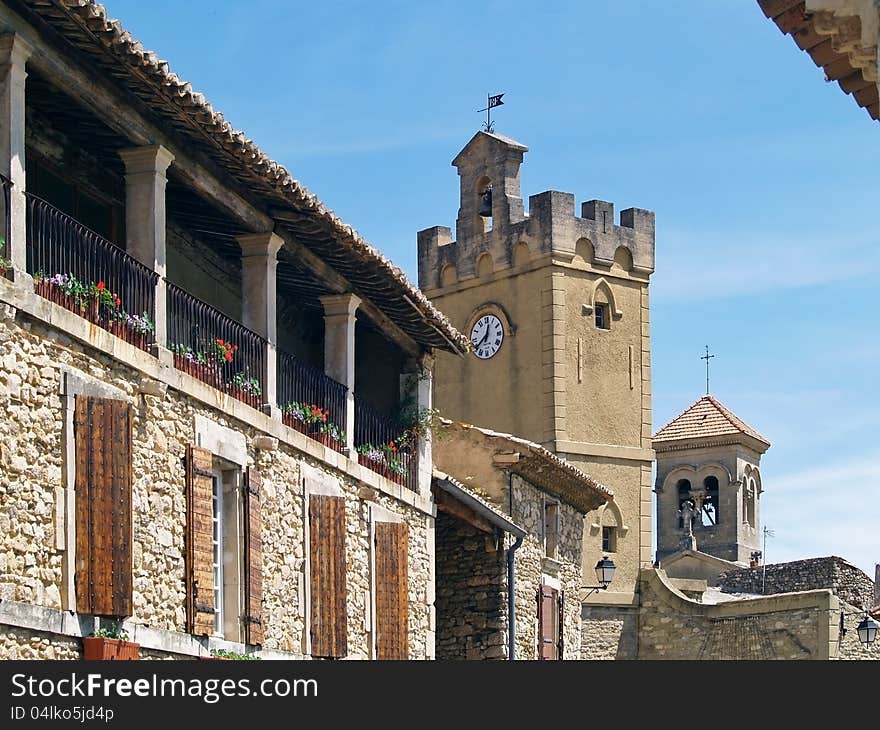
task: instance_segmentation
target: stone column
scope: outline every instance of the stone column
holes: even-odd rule
[[[413,371],[401,374],[401,398],[416,396],[414,405],[417,415],[430,411],[433,407],[433,376],[434,356],[429,354],[423,354]],[[426,495],[430,493],[433,466],[431,430],[426,435],[418,439],[418,488],[420,493]]]
[[[263,404],[264,411],[274,418],[281,419],[281,413],[277,403],[277,318],[276,314],[277,294],[276,278],[277,254],[284,240],[271,231],[239,236],[238,240],[242,253],[242,317],[244,325],[253,330],[267,341],[265,356]]]
[[[119,150],[126,169],[126,229],[127,253],[160,275],[155,290],[155,339],[159,358],[170,364],[171,356],[167,349],[166,254],[166,170],[175,157],[160,144]]]
[[[6,243],[3,255],[12,261],[16,279],[27,283],[26,268],[26,200],[24,194],[26,188],[25,169],[25,95],[26,63],[32,52],[32,47],[17,34],[8,33],[0,35],[0,172],[12,182],[9,207],[10,223],[9,239]],[[0,221],[0,231],[5,234]]]
[[[361,301],[356,295],[350,294],[331,295],[319,297],[324,309],[325,332],[324,341],[324,350],[325,372],[327,376],[347,386],[346,415],[344,427],[349,455],[354,455],[355,395],[354,391],[355,375],[355,313]]]

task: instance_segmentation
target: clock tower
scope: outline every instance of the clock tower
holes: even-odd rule
[[[460,201],[454,242],[449,228],[439,226],[418,232],[419,287],[471,340],[473,351],[464,358],[438,353],[434,374],[434,402],[444,416],[530,439],[555,452],[613,490],[615,500],[585,518],[584,581],[591,582],[594,564],[606,554],[619,566],[612,586],[587,598],[598,619],[636,608],[635,589],[639,566],[651,564],[652,437],[648,286],[654,267],[654,213],[634,207],[622,211],[616,222],[612,203],[595,199],[583,202],[576,216],[574,195],[553,190],[530,196],[526,213],[520,191],[520,170],[526,146],[496,133],[478,132],[452,161],[460,176]],[[629,649],[620,646],[618,656],[625,656]]]

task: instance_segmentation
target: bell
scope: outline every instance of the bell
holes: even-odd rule
[[[478,214],[483,217],[492,217],[492,188],[488,187],[481,195],[481,206]]]

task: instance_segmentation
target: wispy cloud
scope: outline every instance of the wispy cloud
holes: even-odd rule
[[[652,294],[657,300],[697,301],[709,298],[715,300],[765,292],[798,289],[870,277],[880,272],[880,250],[876,241],[838,231],[832,236],[799,236],[795,241],[769,232],[756,236],[750,232],[696,233],[686,230],[668,230],[662,233],[662,247],[658,247],[656,272],[652,278]],[[829,255],[829,249],[845,250],[845,255]]]

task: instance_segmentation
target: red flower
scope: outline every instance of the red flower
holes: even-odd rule
[[[97,289],[99,292],[104,291],[105,287],[105,283],[103,281],[99,281],[97,285]]]
[[[233,348],[234,351],[236,351],[240,348],[239,347],[238,345],[234,345]]]
[[[118,297],[115,298],[115,303],[116,307],[119,307],[121,304],[121,299]]]
[[[224,343],[223,340],[218,338],[216,341],[216,342],[218,345],[223,346]]]
[[[227,352],[225,356],[225,358],[227,362],[231,362],[232,360],[232,354],[228,352]]]

